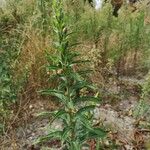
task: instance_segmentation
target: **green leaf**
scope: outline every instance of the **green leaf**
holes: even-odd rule
[[[71,61],[69,62],[71,62],[77,57],[81,55],[77,53],[70,53],[66,56],[69,58],[67,59]]]
[[[83,142],[82,143],[90,139],[102,139],[106,137],[107,133],[103,130],[99,128],[100,129],[87,130],[87,133],[83,134],[79,137],[81,139],[79,140]]]
[[[76,112],[76,117],[77,117],[84,113],[89,112],[95,108],[95,105],[89,105],[91,106],[86,106],[83,108],[79,109],[77,113]]]
[[[69,45],[70,48],[81,44],[81,42],[79,42]]]
[[[46,50],[46,57],[48,61],[52,61],[53,63],[57,63],[59,59],[58,55],[55,56],[55,55],[50,54],[48,50]]]
[[[69,36],[75,33],[76,32],[70,32],[69,34],[68,32],[66,36]]]
[[[36,117],[48,117],[53,115],[57,112],[55,111],[49,112],[51,111],[47,112],[49,111],[43,111],[45,112],[41,112],[36,115]]]
[[[96,97],[90,96],[82,96],[84,97],[80,97],[76,98],[73,100],[75,104],[81,102],[86,101],[90,102],[88,101],[98,103],[100,102],[100,99]]]
[[[67,126],[63,129],[62,134],[62,140],[64,141],[68,140],[66,139],[70,137],[70,135],[72,128],[69,126]]]
[[[86,128],[84,129],[88,129],[92,130],[89,118],[86,116],[82,114],[81,114],[77,116],[76,115],[76,119]]]
[[[47,89],[48,90],[44,90],[38,91],[44,95],[49,95],[57,97],[59,101],[64,102],[62,103],[66,104],[68,100],[68,96],[67,98],[62,91],[57,90]]]
[[[53,120],[50,122],[52,122],[56,119],[61,118],[63,115],[68,114],[64,109],[61,109],[52,116],[54,117]]]
[[[93,128],[93,129],[89,131],[88,137],[89,139],[92,138],[104,138],[106,135],[108,133],[100,128]]]
[[[49,112],[51,111],[47,112],[49,111],[45,112],[47,111],[39,113],[35,116],[39,117],[43,116],[44,117],[48,117],[52,116],[53,118],[51,122],[53,122],[55,119],[62,118],[63,115],[68,114],[64,109],[59,109],[61,110],[55,111]]]
[[[85,81],[77,81],[79,82],[75,82],[77,83],[73,85],[72,88],[73,89],[78,90],[76,89],[88,88],[94,90],[96,89],[94,86],[89,83]]]
[[[82,81],[82,78],[79,74],[75,72],[72,72],[69,74],[70,78],[74,79],[77,83],[78,82]]]
[[[74,141],[72,141],[72,145],[70,150],[81,150],[81,146],[80,142]]]
[[[60,73],[58,74],[54,74],[49,77],[49,81],[57,81],[58,79],[62,79],[63,81],[67,81],[65,79],[66,75],[65,77],[64,73]]]
[[[54,139],[61,139],[62,135],[62,131],[54,131],[56,132],[49,133],[49,134],[39,138],[38,140],[33,143],[36,144],[37,144],[47,141]]]

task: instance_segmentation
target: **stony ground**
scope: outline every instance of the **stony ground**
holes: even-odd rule
[[[104,96],[105,102],[100,104],[94,111],[94,124],[103,125],[108,131],[108,136],[103,144],[107,147],[102,149],[113,149],[109,147],[109,141],[113,141],[118,145],[118,148],[112,148],[115,150],[144,150],[149,149],[144,146],[149,144],[150,133],[149,124],[150,117],[148,115],[150,112],[146,112],[146,117],[135,118],[135,111],[138,107],[139,99],[137,92],[137,88],[134,88],[140,83],[135,81],[133,82],[129,81],[129,82],[125,81],[126,83],[125,88],[126,92],[117,91],[115,87],[108,89],[108,94]],[[26,121],[15,127],[15,126],[6,133],[1,138],[2,143],[0,144],[1,150],[43,150],[54,149],[59,149],[59,141],[54,141],[47,143],[44,145],[33,145],[34,141],[39,137],[43,135],[47,134],[49,122],[49,118],[42,118],[36,117],[36,114],[44,110],[51,110],[55,108],[55,107],[51,105],[48,101],[42,101],[38,100],[36,101],[29,101],[26,107],[27,112],[23,115]],[[52,127],[61,128],[61,122],[56,120]],[[119,96],[118,93],[125,93]],[[119,90],[124,88],[120,87]],[[17,117],[19,118],[19,113]],[[109,100],[113,100],[112,102]]]

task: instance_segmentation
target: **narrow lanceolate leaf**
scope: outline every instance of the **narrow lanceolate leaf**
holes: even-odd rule
[[[72,62],[72,60],[73,60],[77,57],[81,55],[77,53],[71,53],[67,55],[68,59]]]
[[[86,118],[83,117],[81,120],[81,121],[83,124],[82,125],[87,129],[88,133],[86,138],[90,139],[95,138],[104,138],[105,137],[107,132],[100,128],[93,128],[91,124],[90,125]]]
[[[72,128],[68,126],[67,126],[63,129],[62,134],[62,140],[65,141],[70,137],[70,134],[72,130]]]
[[[47,60],[51,62],[56,63],[59,61],[59,55],[55,56],[56,55],[51,55],[47,49],[46,52],[46,56]]]
[[[70,77],[76,81],[77,82],[78,82],[82,81],[82,77],[77,73],[71,72],[70,75]]]
[[[45,112],[41,112],[36,115],[36,117],[49,117],[55,114],[57,112],[55,111],[49,112],[51,111],[47,112],[49,111],[43,111]]]
[[[81,150],[81,143],[76,141],[73,141],[72,144],[72,149],[70,150]]]
[[[84,115],[81,114],[81,115],[77,117],[78,119],[84,127],[85,129],[92,130],[92,127],[90,121],[89,123],[89,118]]]
[[[93,130],[86,130],[88,131],[84,134],[80,136],[80,140],[83,142],[88,140],[91,139],[104,139],[102,138],[106,137],[106,135],[107,133],[103,130],[99,128],[101,130],[97,131],[99,130],[94,130],[98,132],[96,133],[97,132],[93,132]]]
[[[68,113],[63,109],[60,109],[59,111],[54,114],[53,115],[54,118],[53,119],[51,122],[52,122],[56,119],[60,118],[64,115]]]
[[[91,106],[86,106],[83,108],[79,109],[77,113],[76,112],[76,117],[77,117],[84,113],[89,112],[95,108],[95,105],[89,105]]]
[[[60,111],[50,111],[52,112],[48,111],[50,112],[47,111],[39,113],[35,116],[40,117],[53,117],[53,119],[52,123],[55,119],[60,118],[62,117],[60,116],[67,114],[67,112],[63,109],[58,110]]]
[[[66,37],[67,35],[67,37],[75,33],[76,32],[69,32],[71,33],[67,33]]]
[[[64,103],[67,103],[68,98],[65,96],[64,97],[64,93],[61,91],[57,90],[47,89],[48,90],[44,90],[38,91],[44,95],[49,95],[57,97],[58,99],[59,100]]]
[[[81,42],[79,42],[69,45],[69,48],[76,46],[81,44]]]
[[[108,133],[100,128],[93,128],[93,129],[89,131],[87,138],[90,138],[88,139],[93,138],[104,138],[106,135]]]
[[[96,97],[90,96],[82,96],[84,97],[79,97],[73,100],[75,104],[78,103],[85,101],[99,103],[100,101],[100,99]]]
[[[39,138],[38,140],[33,143],[36,144],[40,143],[54,139],[61,139],[62,133],[62,131],[56,131],[54,132],[53,132],[49,134]]]
[[[88,88],[94,90],[95,90],[95,87],[87,82],[85,81],[81,81],[77,82],[73,87],[72,85],[72,88],[78,90],[76,89]]]

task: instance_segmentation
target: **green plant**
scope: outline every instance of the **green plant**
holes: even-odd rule
[[[85,78],[89,70],[81,70],[75,69],[79,64],[89,62],[87,61],[81,60],[78,58],[79,54],[72,50],[72,46],[74,46],[77,44],[69,44],[69,38],[71,33],[68,32],[68,28],[66,25],[62,2],[61,0],[53,0],[53,14],[54,12],[53,21],[53,25],[55,40],[54,45],[56,49],[54,56],[48,55],[48,59],[50,60],[50,64],[47,68],[50,72],[54,72],[50,79],[57,81],[58,85],[56,89],[48,89],[40,91],[43,95],[50,95],[56,97],[60,103],[62,107],[58,110],[53,112],[47,113],[42,113],[42,115],[47,115],[49,114],[53,116],[52,123],[56,119],[60,119],[63,124],[62,129],[54,131],[54,130],[47,135],[38,139],[37,143],[47,141],[53,139],[58,139],[61,141],[62,145],[66,147],[66,149],[71,150],[80,150],[83,145],[88,139],[99,138],[99,139],[104,137],[106,133],[100,128],[94,128],[92,125],[92,114],[89,112],[94,109],[97,102],[99,102],[99,98],[91,96],[86,96],[81,94],[81,91],[85,89],[88,90],[95,90],[95,88],[92,84],[87,82]]]
[[[147,79],[146,77],[145,81],[142,86],[142,91],[140,100],[135,108],[134,112],[134,116],[137,117],[143,117],[147,115],[148,115],[148,114],[150,110],[149,108],[150,106],[149,101],[148,103],[150,96],[150,76],[148,73]]]
[[[0,49],[0,125],[0,133],[1,131],[3,132],[7,121],[10,117],[10,107],[9,107],[12,103],[16,102],[18,94],[23,86],[23,82],[25,81],[20,81],[25,79],[25,75],[24,77],[22,76],[19,78],[15,78],[16,72],[14,72],[17,64],[17,59],[20,53],[20,49],[21,50],[20,46],[22,43],[22,37],[20,33],[21,30],[22,32],[22,28],[16,23],[14,18],[9,16],[7,13],[7,16],[4,12],[4,14],[0,15],[0,21],[1,21],[0,25],[1,29],[0,36],[1,36],[0,43],[1,48]]]
[[[40,29],[42,29],[43,35],[45,38],[48,28],[48,23],[49,19],[48,19],[50,14],[48,14],[48,9],[47,11],[48,5],[48,1],[46,0],[40,0],[38,1],[37,2],[38,6],[38,10],[40,10],[40,18],[38,20],[40,25]]]
[[[0,82],[0,122],[4,128],[4,126],[6,117],[8,113],[8,109],[7,109],[9,104],[13,102],[16,98],[16,95],[13,87],[12,80],[11,69],[11,65],[13,58],[11,49],[7,48],[9,47],[4,47],[2,46],[2,49],[0,51]],[[1,40],[0,41],[0,45],[2,45],[6,44],[2,36]],[[11,43],[7,43],[8,45]]]

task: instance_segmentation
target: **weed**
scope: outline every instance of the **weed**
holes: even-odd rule
[[[47,141],[53,139],[57,139],[61,140],[62,145],[65,145],[66,149],[73,150],[80,150],[83,145],[83,143],[89,139],[98,138],[102,138],[105,136],[105,132],[100,128],[92,128],[92,117],[89,111],[91,111],[95,108],[95,104],[100,100],[96,97],[90,96],[80,95],[80,91],[85,88],[89,90],[95,90],[94,86],[86,81],[85,77],[89,70],[76,70],[75,67],[82,63],[88,62],[83,60],[78,59],[79,54],[71,50],[72,46],[77,46],[74,44],[70,45],[69,38],[71,33],[68,32],[68,28],[65,21],[65,16],[63,11],[62,2],[61,0],[58,1],[54,0],[53,5],[53,11],[54,15],[53,18],[53,27],[54,31],[55,41],[54,45],[56,50],[54,56],[48,55],[48,57],[51,63],[47,68],[54,74],[50,78],[58,82],[58,86],[57,89],[48,89],[40,91],[43,95],[50,95],[56,97],[59,102],[60,102],[62,106],[59,110],[45,114],[51,114],[53,117],[52,123],[56,119],[61,119],[63,123],[63,128],[51,132],[47,135],[43,137],[39,138],[37,142],[42,142]],[[92,103],[88,103],[91,101]]]

